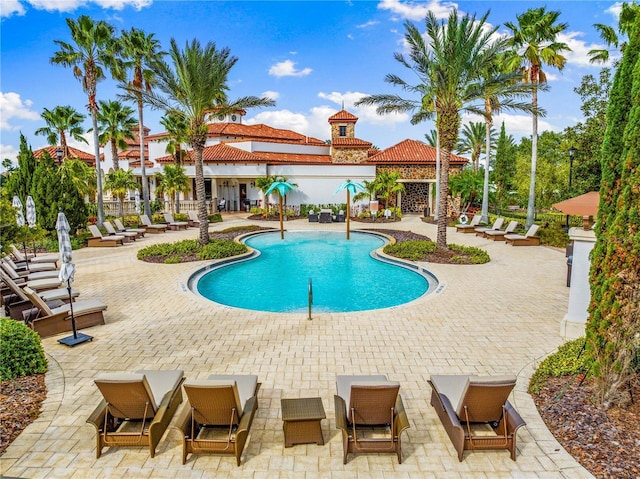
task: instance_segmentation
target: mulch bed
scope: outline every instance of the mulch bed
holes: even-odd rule
[[[542,418],[549,429],[564,448],[583,466],[598,478],[635,479],[640,478],[640,387],[637,383],[633,388],[634,403],[625,408],[613,407],[606,411],[596,404],[592,381],[588,379],[580,385],[580,381],[571,377],[550,378],[542,390],[533,397]]]
[[[46,396],[45,374],[37,374],[10,381],[0,382],[0,455],[4,452],[14,439],[32,422],[39,416],[41,405]]]

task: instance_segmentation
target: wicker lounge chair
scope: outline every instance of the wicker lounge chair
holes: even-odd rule
[[[86,421],[96,427],[96,457],[100,458],[103,447],[139,447],[148,446],[153,459],[157,446],[182,400],[181,384],[184,380],[183,370],[160,371],[140,370],[133,373],[103,373],[94,380],[104,398]]]
[[[108,221],[104,221],[103,225],[109,236],[123,236],[124,238],[123,243],[129,243],[127,242],[135,241],[139,234],[135,232],[129,232],[125,231],[121,232],[117,232],[113,225]]]
[[[388,381],[384,375],[374,375],[372,376],[337,376],[337,393],[334,397],[335,403],[336,426],[341,431],[343,446],[343,463],[347,464],[347,457],[349,453],[397,453],[398,463],[402,463],[401,444],[401,433],[410,426],[401,398],[398,392],[400,385],[396,382]]]
[[[147,215],[140,215],[141,222],[147,233],[159,233],[166,232],[168,226],[164,224],[153,224]]]
[[[319,223],[331,223],[332,221],[332,210],[328,209],[321,209],[319,214],[319,218],[318,219]]]
[[[494,241],[505,241],[505,234],[510,234],[514,232],[518,226],[518,221],[510,221],[506,228],[503,230],[487,230],[483,232],[483,236]]]
[[[200,223],[197,212],[193,210],[189,210],[188,213],[189,220],[188,222],[190,227],[199,227]]]
[[[431,376],[429,383],[432,387],[431,404],[435,409],[458,455],[459,462],[463,460],[464,450],[481,450],[506,449],[510,451],[512,461],[516,459],[516,434],[518,429],[526,424],[507,399],[516,383],[516,376],[485,377],[460,375]]]
[[[479,226],[474,228],[474,233],[475,231],[476,236],[484,236],[484,232],[487,231],[493,230],[497,231],[501,230],[502,227],[504,223],[504,218],[500,217],[498,217],[494,222],[492,226],[488,227],[483,227]]]
[[[533,224],[525,234],[526,235],[513,234],[509,234],[505,235],[505,241],[509,244],[516,246],[536,246],[540,244],[540,239],[538,235],[539,225]]]
[[[310,210],[308,213],[308,221],[311,222],[317,222],[319,221],[319,217],[318,213],[314,212],[314,210]]]
[[[113,222],[115,226],[115,228],[118,233],[129,232],[133,232],[138,233],[138,237],[144,237],[146,230],[143,228],[126,228],[119,219],[114,219]]]
[[[475,214],[469,224],[457,224],[456,227],[456,232],[469,233],[470,233],[474,232],[474,228],[475,228],[480,225],[481,215],[479,214]]]
[[[180,430],[183,440],[183,465],[186,461],[189,453],[196,454],[206,453],[235,455],[238,467],[241,462],[241,456],[246,443],[255,413],[258,407],[257,394],[260,386],[255,375],[214,375],[205,380],[185,381],[184,388],[187,399],[179,414],[176,427]]]
[[[33,304],[36,311],[30,310],[23,312],[23,320],[35,331],[42,337],[46,337],[66,332],[72,331],[71,316],[71,308],[73,308],[73,313],[75,320],[77,329],[82,329],[98,325],[105,325],[104,312],[108,306],[96,299],[89,299],[74,301],[72,305],[65,303],[52,308],[33,290],[29,286],[22,289],[26,295]]]
[[[185,221],[175,221],[175,220],[172,214],[168,213],[164,213],[164,217],[166,222],[169,229],[174,230],[185,230],[189,227],[189,222]]]
[[[88,239],[88,246],[93,247],[113,247],[118,246],[123,244],[126,239],[124,236],[103,236],[99,229],[96,225],[89,225],[88,228],[93,237]]]

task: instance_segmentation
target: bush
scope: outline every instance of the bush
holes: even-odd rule
[[[208,218],[209,223],[214,223],[221,222],[223,221],[222,217],[220,213],[216,213],[216,214],[209,215]]]
[[[587,370],[587,356],[584,352],[585,338],[583,337],[566,343],[560,346],[556,352],[550,355],[542,361],[532,376],[529,383],[528,391],[533,394],[539,392],[544,385],[548,378],[564,376],[581,373]]]
[[[241,254],[247,251],[246,245],[229,240],[216,239],[204,246],[200,246],[198,240],[185,240],[173,243],[163,243],[148,246],[139,250],[137,254],[137,259],[145,261],[158,261],[167,264],[176,264],[184,261],[203,260],[220,259]]]
[[[414,261],[423,259],[427,254],[435,252],[436,248],[436,244],[432,242],[423,240],[412,240],[394,244],[388,244],[383,248],[384,253],[403,259],[413,260]]]
[[[8,318],[0,318],[0,381],[12,380],[21,377],[36,374],[45,373],[47,370],[47,361],[41,345],[41,340],[38,334],[22,323],[13,320]]]
[[[210,243],[201,248],[201,249],[197,254],[198,260],[205,260],[220,259],[238,255],[247,252],[247,247],[243,244],[228,240],[215,239],[210,242]]]
[[[550,223],[541,227],[539,231],[541,243],[545,245],[562,248],[565,248],[569,241],[569,237],[560,223]]]
[[[463,253],[466,253],[471,264],[482,264],[486,263],[490,261],[490,257],[488,253],[484,250],[480,249],[476,247],[468,246],[464,246],[453,244],[449,244],[448,247],[450,250]],[[451,260],[462,263],[466,263],[467,259],[465,257],[455,256]]]

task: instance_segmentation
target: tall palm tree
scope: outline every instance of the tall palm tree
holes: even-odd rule
[[[99,137],[100,144],[104,145],[109,144],[111,148],[112,159],[115,171],[120,169],[119,164],[118,151],[128,149],[127,139],[133,140],[134,138],[132,131],[136,124],[136,120],[132,116],[134,111],[131,107],[122,105],[119,101],[110,100],[109,102],[99,101],[100,108],[98,116],[98,122],[100,130]]]
[[[499,42],[491,42],[497,27],[491,28],[486,24],[488,12],[478,19],[474,16],[465,15],[460,19],[457,10],[453,8],[447,20],[440,23],[431,11],[425,18],[426,30],[425,36],[411,23],[405,22],[405,39],[409,52],[407,56],[402,53],[395,53],[395,59],[418,76],[419,83],[413,86],[394,74],[387,74],[384,81],[401,88],[410,94],[417,95],[418,99],[404,99],[397,95],[383,94],[366,97],[358,101],[355,105],[377,105],[378,114],[397,112],[414,112],[410,123],[416,124],[435,115],[441,152],[441,172],[436,244],[439,249],[446,249],[447,208],[449,189],[448,185],[450,156],[457,143],[461,111],[467,111],[478,114],[484,114],[475,104],[482,96],[482,91],[477,87],[478,73],[491,63],[500,50]]]
[[[464,154],[470,154],[473,171],[477,172],[479,168],[479,161],[482,150],[485,148],[485,125],[481,122],[470,122],[462,126],[461,133],[461,137],[456,148],[459,153]]]
[[[634,2],[630,3],[625,2],[621,4],[621,9],[618,20],[618,33],[613,27],[603,24],[593,24],[603,41],[610,47],[620,48],[623,51],[626,44],[624,37],[629,35],[632,31],[636,15],[640,15],[640,5]],[[609,61],[610,57],[610,53],[609,49],[592,49],[588,53],[590,63],[605,63]]]
[[[112,192],[114,196],[118,199],[119,205],[118,209],[119,209],[118,215],[122,218],[124,217],[123,210],[123,202],[125,197],[129,191],[138,189],[139,185],[134,175],[132,170],[126,170],[118,169],[106,174],[105,189]]]
[[[58,40],[53,40],[60,48],[49,61],[53,64],[57,64],[72,68],[74,76],[81,82],[83,90],[88,95],[88,108],[91,115],[95,153],[97,184],[97,216],[100,223],[104,222],[104,216],[101,168],[97,122],[98,106],[96,98],[97,90],[97,83],[105,78],[105,70],[114,71],[117,67],[117,59],[115,53],[117,47],[114,37],[114,28],[104,21],[95,22],[89,16],[83,15],[76,20],[68,18],[66,20],[74,44]]]
[[[151,217],[148,185],[146,175],[143,112],[143,91],[151,92],[156,83],[155,66],[166,53],[160,50],[160,42],[154,38],[154,34],[147,34],[143,31],[132,27],[130,31],[122,31],[120,42],[124,74],[124,82],[129,92],[133,94],[138,107],[138,129],[141,171],[143,208],[146,215]],[[131,80],[126,80],[126,72],[131,72]],[[129,94],[124,97],[130,99]]]
[[[72,107],[68,105],[66,106],[56,106],[51,110],[44,108],[41,116],[44,120],[47,126],[37,129],[34,134],[46,136],[48,144],[53,146],[60,145],[63,152],[63,158],[69,158],[69,153],[66,132],[68,132],[70,137],[77,141],[88,144],[88,141],[82,136],[85,132],[82,123],[85,119],[85,116],[78,112]]]
[[[179,198],[180,193],[186,193],[189,189],[189,178],[185,173],[183,167],[178,165],[164,165],[162,173],[156,173],[156,177],[159,181],[156,190],[156,194],[159,195],[167,194],[171,197],[172,212],[176,213],[180,213]]]
[[[209,243],[207,210],[203,166],[203,151],[207,140],[208,128],[205,119],[209,111],[215,109],[223,114],[241,109],[264,106],[272,106],[276,103],[268,98],[260,98],[252,96],[243,97],[231,102],[227,96],[229,72],[237,61],[228,48],[218,49],[213,42],[208,42],[204,47],[195,39],[185,45],[184,51],[180,49],[173,38],[169,54],[173,63],[173,68],[163,61],[157,64],[157,86],[167,97],[161,97],[152,92],[137,89],[133,91],[142,91],[143,96],[151,105],[182,117],[187,124],[187,132],[188,142],[193,149],[196,179],[196,192],[198,203],[198,216],[200,223],[199,241],[202,245]]]
[[[165,129],[167,133],[167,136],[159,140],[167,143],[165,151],[174,157],[175,164],[179,166],[183,164],[183,156],[186,152],[182,148],[182,144],[186,144],[188,142],[187,131],[187,124],[184,117],[173,114],[166,114],[160,119],[160,123]]]
[[[535,187],[537,160],[538,126],[538,97],[537,93],[540,85],[546,83],[546,75],[542,68],[545,65],[563,70],[566,60],[562,53],[570,50],[567,44],[557,41],[557,36],[568,28],[566,23],[556,23],[560,14],[557,10],[547,12],[546,7],[541,7],[527,10],[524,14],[517,15],[517,24],[510,22],[504,24],[512,33],[511,41],[518,54],[513,56],[508,63],[509,69],[521,71],[524,75],[524,81],[533,84],[532,95],[533,117],[531,172],[526,225],[527,229],[533,224],[535,217]]]

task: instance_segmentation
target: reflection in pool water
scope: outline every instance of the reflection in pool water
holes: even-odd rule
[[[286,233],[285,239],[281,240],[278,232],[257,234],[248,238],[245,244],[259,251],[260,255],[247,261],[232,263],[210,270],[201,276],[197,282],[197,290],[201,295],[218,303],[245,309],[274,312],[306,312],[308,305],[308,282],[311,277],[313,286],[313,312],[341,312],[371,310],[396,306],[413,300],[425,294],[430,287],[426,274],[420,274],[414,270],[380,261],[371,257],[371,252],[385,244],[386,240],[377,235],[353,232],[348,242],[344,232],[320,232],[294,231]]]

